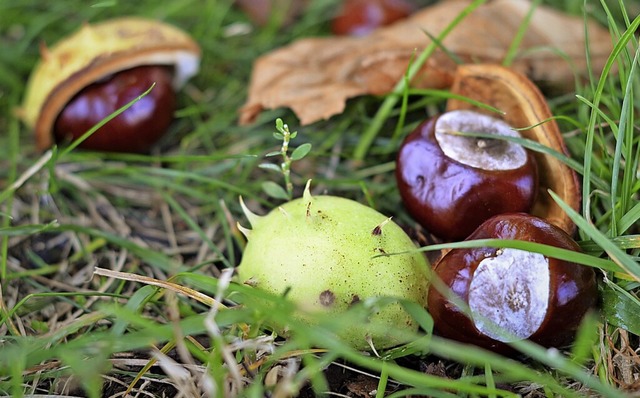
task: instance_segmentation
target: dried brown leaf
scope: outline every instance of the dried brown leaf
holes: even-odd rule
[[[241,109],[240,124],[252,123],[262,110],[289,107],[295,112],[303,125],[328,118],[343,111],[347,99],[360,95],[389,93],[403,76],[413,56],[432,42],[426,32],[435,37],[469,4],[471,0],[447,0],[417,12],[412,17],[363,37],[343,37],[305,38],[259,57],[254,64],[247,103]],[[513,69],[525,74],[538,83],[565,88],[573,82],[576,75],[586,72],[587,62],[585,55],[585,27],[583,18],[570,16],[545,6],[539,6],[535,11],[512,65]],[[529,0],[493,0],[477,8],[460,23],[443,41],[444,47],[464,62],[501,63],[508,51],[509,47],[531,6]],[[452,83],[457,64],[443,50],[437,50],[427,61],[421,71],[412,82],[413,87],[430,88],[448,88]],[[594,72],[601,69],[612,47],[609,32],[592,20],[586,26],[589,36],[590,62]]]

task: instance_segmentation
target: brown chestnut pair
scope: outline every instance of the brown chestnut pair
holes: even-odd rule
[[[579,247],[563,229],[542,218],[527,214],[539,200],[538,189],[539,178],[536,159],[521,146],[498,136],[516,137],[520,135],[503,121],[471,110],[454,110],[424,122],[406,138],[398,153],[396,175],[401,197],[410,214],[433,234],[445,240],[507,239],[529,241],[579,252]],[[529,339],[545,346],[561,347],[569,343],[585,314],[596,302],[597,288],[594,269],[577,264],[548,257],[541,254],[507,248],[480,248],[453,249],[442,256],[434,267],[434,277],[443,283],[443,288],[437,283],[431,286],[428,297],[428,309],[433,317],[436,331],[445,337],[477,345],[502,353],[514,353],[508,343],[516,340]],[[461,133],[496,134],[497,138],[479,138]],[[463,303],[462,308],[446,295],[451,293]],[[544,174],[545,183],[551,177]]]

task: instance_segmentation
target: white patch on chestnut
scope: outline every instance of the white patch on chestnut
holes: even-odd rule
[[[521,145],[503,140],[493,140],[457,135],[456,132],[479,133],[492,134],[505,136],[520,137],[519,133],[513,130],[508,124],[501,120],[472,111],[464,110],[445,112],[437,120],[435,126],[435,137],[444,154],[448,157],[465,165],[485,170],[511,170],[519,168],[525,165],[527,161],[527,152]]]
[[[507,248],[499,251],[495,257],[490,257],[481,261],[475,271],[470,285],[468,301],[474,324],[480,332],[497,341],[506,342],[524,339],[528,338],[538,330],[544,321],[548,308],[550,285],[550,275],[548,261],[542,254]]]

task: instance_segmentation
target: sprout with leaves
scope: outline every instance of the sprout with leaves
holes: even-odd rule
[[[283,122],[279,117],[276,121],[276,130],[273,134],[275,138],[282,141],[280,151],[269,152],[266,157],[282,156],[282,162],[278,165],[271,163],[264,163],[260,164],[261,168],[273,170],[282,174],[284,178],[285,188],[272,181],[265,181],[262,186],[264,191],[270,196],[277,199],[290,200],[293,198],[293,186],[290,175],[291,165],[294,161],[302,160],[310,151],[312,146],[310,143],[305,143],[294,149],[290,156],[289,153],[289,145],[291,140],[297,137],[297,131],[290,132],[288,125]]]

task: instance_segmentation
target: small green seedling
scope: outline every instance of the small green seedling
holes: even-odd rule
[[[281,155],[283,161],[278,165],[271,163],[262,163],[259,167],[272,170],[282,174],[284,178],[285,188],[272,181],[267,181],[263,183],[262,187],[265,192],[270,196],[277,199],[290,200],[293,198],[293,186],[290,176],[291,164],[295,161],[300,160],[306,156],[310,151],[312,146],[310,143],[305,143],[294,149],[289,156],[289,149],[290,141],[297,136],[297,131],[290,132],[288,125],[283,122],[279,117],[276,121],[276,130],[273,134],[275,138],[283,142],[279,151],[270,152],[265,156],[270,157]]]

